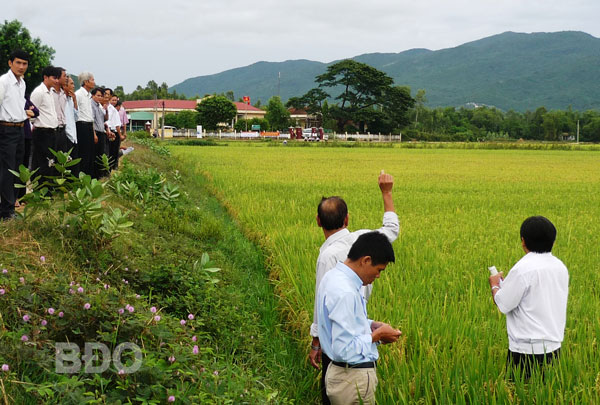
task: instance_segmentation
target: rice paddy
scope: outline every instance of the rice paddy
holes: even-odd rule
[[[204,147],[172,146],[172,153],[207,179],[208,183],[237,218],[248,234],[256,237],[270,257],[286,313],[294,326],[300,329],[308,350],[308,331],[313,308],[315,262],[324,237],[315,220],[316,208],[321,196],[340,195],[348,202],[351,230],[380,228],[383,206],[376,181],[381,168],[395,177],[394,198],[402,232],[394,245],[396,260],[375,283],[368,310],[370,318],[390,323],[404,331],[400,344],[380,347],[378,403],[530,403],[594,403],[600,400],[600,357],[597,338],[600,334],[600,153],[596,151],[427,149],[386,148],[288,147],[281,145],[232,143],[225,146]],[[555,224],[558,234],[553,253],[567,265],[571,277],[566,331],[560,361],[543,376],[535,374],[529,382],[508,380],[505,368],[507,340],[504,316],[497,310],[490,297],[487,266],[494,265],[506,273],[523,254],[518,233],[521,222],[530,215],[545,215]]]

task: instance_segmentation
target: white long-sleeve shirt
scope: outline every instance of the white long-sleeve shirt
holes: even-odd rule
[[[78,106],[78,116],[77,121],[84,122],[93,122],[94,119],[91,102],[92,102],[91,95],[83,86],[75,92]]]
[[[0,121],[11,122],[16,123],[25,121],[27,117],[25,110],[25,95],[26,85],[23,79],[18,80],[12,70],[10,70],[5,74],[0,77]]]
[[[563,340],[566,320],[569,278],[568,270],[564,264],[550,253],[541,253],[529,252],[515,264],[501,285],[494,298],[499,310],[506,315],[507,330],[509,343],[509,351],[527,354],[540,354],[549,353],[559,348]]]
[[[335,267],[338,261],[342,262],[346,260],[349,250],[360,235],[373,231],[368,229],[364,229],[352,232],[345,228],[328,237],[320,249],[320,253],[317,260],[316,271],[315,296],[313,314],[313,322],[310,328],[310,334],[314,337],[318,337],[317,308],[317,300],[318,288],[325,273]],[[397,213],[389,211],[384,213],[383,218],[383,226],[376,230],[387,236],[390,243],[397,239],[400,229]],[[372,292],[372,284],[361,287],[361,293],[367,302]]]

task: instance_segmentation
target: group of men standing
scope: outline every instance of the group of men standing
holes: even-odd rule
[[[50,150],[69,152],[72,159],[81,158],[79,163],[70,169],[75,176],[83,172],[95,178],[105,177],[108,173],[102,161],[103,154],[108,157],[109,169],[117,169],[121,142],[126,139],[126,127],[129,122],[125,110],[111,89],[96,86],[93,73],[83,72],[77,77],[82,87],[75,92],[75,82],[62,67],[47,66],[42,70],[43,82],[27,96],[24,76],[29,64],[29,54],[17,49],[9,57],[9,71],[0,77],[0,220],[15,218],[15,204],[19,204],[17,199],[24,194],[24,190],[17,192],[14,186],[16,177],[8,170],[18,170],[19,165],[38,170],[37,174],[48,177],[57,174],[54,168],[55,157]]]
[[[397,342],[402,333],[387,323],[370,320],[367,315],[367,301],[371,295],[372,285],[389,263],[396,261],[391,243],[397,239],[400,229],[392,198],[393,178],[382,171],[378,180],[384,204],[383,226],[376,231],[362,230],[351,232],[347,229],[349,220],[348,209],[344,200],[336,196],[322,199],[317,208],[317,224],[323,231],[325,241],[321,247],[317,261],[313,324],[309,330],[312,338],[309,362],[317,369],[321,368],[321,395],[323,404],[374,404],[378,379],[376,373],[379,345]],[[542,368],[558,358],[564,335],[568,294],[569,274],[565,265],[551,253],[556,237],[556,228],[546,217],[534,216],[523,221],[520,231],[521,245],[526,255],[511,269],[505,280],[502,273],[491,276],[489,282],[494,303],[507,318],[508,351],[507,362],[509,376],[517,375],[528,379],[535,368]]]

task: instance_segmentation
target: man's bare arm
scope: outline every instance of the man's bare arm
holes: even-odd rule
[[[379,176],[378,181],[379,187],[382,193],[382,197],[384,205],[384,212],[395,212],[392,193],[393,185],[394,181],[392,176],[386,173],[382,170]]]

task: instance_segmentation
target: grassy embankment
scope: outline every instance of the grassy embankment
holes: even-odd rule
[[[0,267],[7,270],[0,274],[0,364],[7,364],[9,371],[0,371],[0,404],[78,403],[166,403],[170,397],[177,403],[267,403],[308,402],[312,396],[303,355],[281,329],[272,288],[267,279],[266,260],[259,249],[243,235],[215,198],[206,193],[203,181],[168,156],[164,148],[154,147],[155,152],[136,144],[136,150],[124,159],[120,171],[105,184],[100,211],[90,211],[110,214],[115,207],[127,213],[133,224],[126,233],[114,238],[102,234],[93,218],[82,223],[72,214],[75,197],[68,197],[68,203],[57,201],[31,218],[0,224]],[[75,342],[83,354],[85,342],[105,343],[111,351],[120,343],[133,342],[141,348],[143,359],[141,368],[136,373],[120,374],[114,363],[103,373],[58,374],[55,370],[55,342]],[[132,365],[132,356],[124,355],[123,364]],[[209,254],[210,262],[202,261],[203,252]]]

